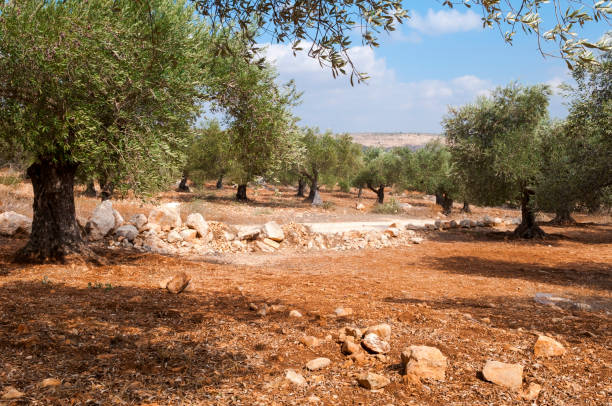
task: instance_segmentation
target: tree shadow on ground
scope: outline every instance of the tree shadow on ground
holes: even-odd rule
[[[565,263],[561,265],[551,266],[540,264],[527,263],[498,260],[494,260],[472,256],[453,256],[449,257],[428,258],[428,265],[440,270],[470,276],[479,276],[493,278],[521,279],[533,282],[544,283],[565,286],[579,286],[608,291],[612,291],[612,267],[609,263],[586,262],[579,262]]]
[[[174,296],[164,291],[129,287],[109,287],[77,288],[55,283],[13,282],[0,287],[0,363],[3,367],[0,378],[4,385],[12,385],[26,393],[28,401],[43,404],[104,404],[152,402],[166,404],[192,400],[214,403],[215,389],[225,384],[238,385],[243,378],[263,373],[264,366],[269,370],[271,365],[252,355],[268,344],[257,341],[265,332],[259,327],[256,314],[248,309],[248,302],[258,303],[258,299],[222,292],[207,294],[187,292]],[[40,381],[50,377],[59,379],[64,383],[58,388],[40,388]]]
[[[383,300],[390,303],[398,303],[424,305],[436,310],[451,310],[461,312],[466,319],[471,320],[476,328],[480,327],[484,329],[491,327],[506,329],[516,329],[521,328],[526,331],[537,332],[543,332],[562,335],[566,340],[573,342],[593,341],[605,346],[612,334],[612,327],[611,318],[605,313],[612,311],[612,298],[603,296],[571,296],[576,302],[587,303],[599,303],[598,310],[590,311],[582,311],[571,308],[561,308],[537,303],[532,298],[504,296],[483,295],[477,298],[443,298],[436,300],[424,300],[408,298],[398,298],[388,297]]]
[[[512,231],[493,231],[482,229],[451,229],[443,231],[430,233],[427,239],[442,243],[471,242],[488,243],[510,242],[517,244],[528,246],[538,245],[543,246],[558,246],[559,242],[566,239],[565,235],[557,234],[548,234],[545,239],[524,239],[515,236]]]

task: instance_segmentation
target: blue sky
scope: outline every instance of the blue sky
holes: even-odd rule
[[[441,120],[450,105],[462,105],[498,86],[515,80],[525,84],[548,83],[554,88],[570,78],[564,62],[557,58],[544,58],[538,50],[535,36],[517,34],[513,46],[507,45],[498,30],[482,29],[479,13],[460,7],[451,10],[433,1],[411,2],[410,20],[391,35],[381,34],[381,46],[373,49],[356,45],[350,52],[360,71],[366,71],[371,77],[369,84],[351,87],[347,77],[332,78],[329,70],[321,69],[317,63],[303,54],[294,57],[288,45],[279,44],[269,45],[267,57],[276,64],[281,80],[295,79],[298,89],[304,92],[301,105],[294,110],[302,120],[302,124],[340,132],[441,132]],[[580,31],[580,35],[595,41],[601,38],[610,27],[605,24],[597,24]],[[566,109],[560,96],[556,95],[551,98],[550,112],[553,117],[565,117]]]

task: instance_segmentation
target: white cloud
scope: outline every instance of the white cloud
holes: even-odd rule
[[[440,10],[436,11],[429,9],[424,17],[415,12],[407,22],[408,26],[424,34],[435,35],[445,34],[459,32],[464,32],[478,29],[482,27],[481,17],[470,9],[463,13],[455,9],[449,10]]]
[[[300,51],[295,58],[289,45],[275,44],[267,47],[267,56],[277,67],[282,81],[295,79],[298,89],[304,91],[303,102],[296,110],[296,114],[301,117],[303,124],[332,130],[337,132],[380,131],[411,131],[434,132],[440,131],[440,122],[449,105],[458,105],[473,101],[476,96],[486,93],[493,85],[490,81],[471,75],[460,76],[445,80],[433,79],[414,81],[403,81],[398,78],[396,72],[388,67],[384,58],[379,58],[370,47],[353,47],[349,52],[358,69],[367,73],[370,77],[366,84],[362,84],[351,87],[346,76],[333,79],[329,69],[320,67],[318,62]]]

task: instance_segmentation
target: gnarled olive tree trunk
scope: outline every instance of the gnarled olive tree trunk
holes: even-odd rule
[[[222,189],[223,185],[223,175],[220,175],[216,183],[216,189]]]
[[[187,171],[183,171],[180,183],[179,184],[177,190],[179,192],[190,192],[190,189],[188,185],[187,186],[188,175]]]
[[[240,184],[242,185],[238,185],[236,197],[236,200],[241,201],[248,201],[247,192],[247,184]]]
[[[76,164],[57,163],[50,160],[42,159],[27,168],[27,173],[32,183],[34,195],[33,208],[34,214],[30,238],[27,244],[17,253],[15,260],[19,262],[37,262],[56,261],[65,262],[70,256],[96,258],[86,243],[76,219],[74,199],[74,179],[77,168]]]
[[[300,177],[298,180],[298,187],[296,195],[298,197],[305,197],[305,194],[306,182],[304,178]]]
[[[550,222],[557,225],[569,225],[576,224],[576,222],[574,218],[573,218],[571,214],[571,210],[568,208],[561,208],[556,210],[555,214],[556,214],[555,218]]]
[[[436,200],[436,204],[440,205],[443,208],[442,213],[445,215],[449,215],[452,213],[453,199],[452,199],[445,193],[437,193],[435,194]]]
[[[471,210],[468,202],[466,201],[464,201],[463,204],[463,209],[462,207],[461,212],[466,213],[471,213]]]
[[[96,197],[97,195],[95,188],[94,181],[89,181],[87,184],[86,191],[85,189],[84,195],[88,197]]]
[[[513,232],[517,237],[530,239],[533,238],[543,238],[546,234],[536,223],[535,214],[530,204],[530,198],[535,192],[527,188],[523,188],[521,199],[521,212],[522,216],[521,223]]]

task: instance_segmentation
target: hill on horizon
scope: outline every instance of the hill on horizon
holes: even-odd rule
[[[365,132],[361,133],[349,133],[355,143],[368,147],[377,147],[388,148],[409,146],[413,149],[419,149],[429,142],[437,140],[444,142],[444,138],[442,135],[433,133],[410,133],[406,132],[388,133]]]

